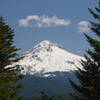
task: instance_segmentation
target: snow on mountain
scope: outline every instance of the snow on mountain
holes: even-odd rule
[[[27,51],[23,54],[24,58],[18,62],[18,63],[25,69],[20,72],[24,74],[25,76],[26,74],[33,75],[37,75],[46,77],[50,76],[50,72],[65,72],[77,70],[77,67],[81,67],[80,60],[84,58],[83,57],[73,54],[67,51],[57,44],[55,43],[53,43],[47,40],[45,40],[43,41],[28,51]]]

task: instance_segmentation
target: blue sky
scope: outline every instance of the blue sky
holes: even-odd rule
[[[83,55],[85,51],[89,46],[83,34],[82,33],[83,31],[88,33],[89,35],[89,31],[88,24],[89,26],[88,20],[93,20],[92,16],[91,15],[88,10],[88,7],[93,8],[97,5],[97,1],[99,0],[0,0],[0,15],[4,17],[5,21],[14,29],[15,37],[15,43],[17,47],[21,48],[20,54],[21,53],[29,49],[38,43],[44,40],[49,40],[53,42],[59,43],[59,44],[63,45],[64,48],[71,52],[81,55]]]

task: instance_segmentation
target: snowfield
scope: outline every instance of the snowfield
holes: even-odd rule
[[[30,75],[34,75],[43,77],[47,77],[51,75],[50,73],[53,72],[57,72],[57,71],[61,72],[65,72],[77,70],[77,67],[80,67],[81,68],[80,60],[85,58],[82,57],[74,54],[73,54],[62,48],[62,47],[55,43],[53,43],[47,40],[45,40],[35,46],[31,49],[25,52],[22,56],[24,56],[24,58],[17,63],[19,64],[25,69],[20,72],[25,75],[27,74]],[[54,75],[52,74],[52,76],[56,76]]]

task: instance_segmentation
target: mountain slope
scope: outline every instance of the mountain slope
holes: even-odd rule
[[[77,70],[77,67],[81,67],[80,60],[80,59],[84,59],[83,58],[74,54],[70,53],[62,48],[62,47],[55,43],[53,43],[47,40],[45,40],[43,41],[28,51],[27,51],[23,54],[24,58],[18,63],[24,67],[24,70],[20,72],[22,73],[26,75],[26,74],[33,75],[43,76],[46,77],[51,76],[50,72],[57,72],[57,71],[61,72],[65,72]],[[52,74],[52,76],[55,76],[55,74]]]
[[[20,72],[23,74],[24,74],[24,78],[20,81],[28,88],[23,89],[19,94],[23,92],[24,92],[24,96],[23,100],[27,100],[29,99],[31,100],[36,99],[35,97],[39,96],[41,90],[46,90],[47,93],[51,96],[55,95],[59,93],[65,94],[66,95],[68,91],[73,91],[70,84],[68,80],[69,78],[78,84],[79,84],[79,82],[75,75],[75,69],[76,71],[78,66],[79,67],[81,68],[80,60],[85,58],[78,56],[67,51],[57,44],[55,43],[53,43],[47,40],[45,40],[35,46],[31,49],[25,52],[22,56],[24,56],[24,58],[19,62],[17,63],[19,64],[25,69]]]

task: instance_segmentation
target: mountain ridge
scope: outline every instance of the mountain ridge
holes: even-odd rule
[[[20,81],[28,88],[23,89],[19,94],[23,92],[24,92],[25,96],[24,96],[23,100],[27,100],[28,97],[30,100],[34,100],[32,99],[35,98],[40,95],[40,91],[43,90],[51,96],[58,94],[56,93],[61,93],[65,95],[66,95],[66,92],[73,91],[73,90],[69,82],[69,79],[73,80],[75,83],[79,84],[79,81],[75,75],[75,70],[77,70],[77,67],[83,68],[82,67],[80,63],[80,59],[84,59],[84,58],[75,54],[73,54],[67,51],[56,43],[53,43],[47,40],[43,41],[38,44],[31,49],[27,51],[23,54],[24,58],[17,63],[18,64],[19,64],[25,69],[20,72],[25,75],[24,76],[24,78]],[[57,100],[59,99],[54,99]]]
[[[41,42],[35,46],[31,49],[27,51],[23,54],[24,58],[20,61],[17,63],[24,67],[24,68],[25,69],[20,72],[25,75],[27,74],[31,75],[35,75],[44,77],[48,77],[51,76],[51,75],[50,73],[55,72],[64,72],[77,70],[77,67],[81,67],[80,60],[81,59],[82,59],[84,58],[75,54],[73,54],[69,52],[60,46],[59,44],[50,42],[49,40],[45,40]],[[52,75],[53,76],[54,76],[56,75]]]

